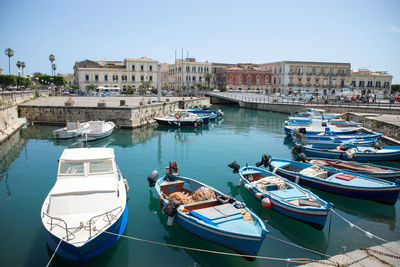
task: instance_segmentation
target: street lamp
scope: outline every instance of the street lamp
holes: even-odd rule
[[[21,70],[16,71],[18,72],[18,77],[19,75],[18,82],[17,90],[19,90],[20,85],[21,71]]]

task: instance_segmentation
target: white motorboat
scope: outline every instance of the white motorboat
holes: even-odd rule
[[[103,138],[108,136],[112,134],[115,125],[113,122],[97,121],[90,121],[89,124],[88,130],[85,131],[81,133],[82,138],[83,136],[83,141],[91,141]]]
[[[89,122],[79,123],[81,122],[76,121],[72,122],[67,122],[66,127],[58,129],[53,131],[54,138],[57,139],[67,139],[76,137],[87,131],[89,128]]]
[[[126,202],[128,185],[116,164],[113,148],[76,148],[74,149],[65,149],[60,158],[56,183],[50,191],[43,204],[41,212],[41,218],[46,231],[47,240],[49,247],[62,257],[82,262],[104,251],[117,241],[126,228],[128,213]]]

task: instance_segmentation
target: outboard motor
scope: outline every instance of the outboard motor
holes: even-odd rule
[[[256,163],[256,167],[261,167],[259,166],[264,165],[264,167],[268,167],[270,160],[270,159],[269,155],[265,154],[263,154],[261,160],[261,161]]]
[[[174,218],[177,212],[177,208],[182,204],[178,202],[177,202],[173,199],[172,199],[163,207],[162,212],[167,214],[168,216],[168,218],[167,225],[170,226],[172,225]]]
[[[303,153],[299,153],[297,156],[296,160],[299,161],[303,162],[307,162],[307,156]]]
[[[175,161],[173,162],[169,162],[169,166],[165,168],[167,169],[166,181],[170,181],[172,177],[177,176],[179,175],[178,170],[177,162]]]
[[[306,134],[306,128],[299,128],[299,132],[303,134]]]
[[[155,184],[158,178],[159,174],[157,170],[153,170],[149,175],[147,178],[148,182],[150,187],[154,187]]]
[[[234,161],[230,163],[229,162],[228,167],[232,168],[234,173],[237,173],[239,171],[240,167],[240,165],[235,161]]]
[[[373,143],[372,147],[378,150],[382,149],[382,143],[379,141],[375,141],[377,142]]]
[[[294,145],[294,149],[299,152],[301,152],[303,149],[303,145],[299,143],[295,143]]]

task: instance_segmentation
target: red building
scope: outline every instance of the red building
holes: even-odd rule
[[[222,91],[229,90],[237,91],[252,90],[266,91],[267,94],[270,83],[272,74],[271,71],[259,68],[257,65],[249,64],[238,64],[235,66],[227,67],[216,71],[216,75],[217,89]]]

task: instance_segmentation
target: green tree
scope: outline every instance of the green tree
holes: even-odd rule
[[[55,57],[52,53],[51,55],[50,53],[49,60],[51,63],[51,73],[53,76],[53,62],[55,61]]]
[[[16,65],[18,69],[18,71],[21,67],[21,62],[18,60],[16,63]]]
[[[394,93],[399,92],[400,94],[400,84],[392,84],[391,87],[391,92]]]
[[[207,82],[207,87],[209,91],[210,89],[210,84],[211,80],[213,77],[214,76],[210,73],[206,73],[204,77],[206,82]]]
[[[10,58],[15,55],[13,54],[15,53],[11,48],[7,48],[6,50],[5,48],[5,53],[8,57],[9,59],[9,75],[11,75],[10,72]]]
[[[55,65],[57,64],[52,64],[53,75],[55,75],[57,66]]]
[[[133,87],[129,85],[127,88],[126,92],[128,95],[132,95],[134,92]]]
[[[4,89],[7,86],[15,86],[17,83],[17,77],[13,75],[0,75],[0,84]]]

